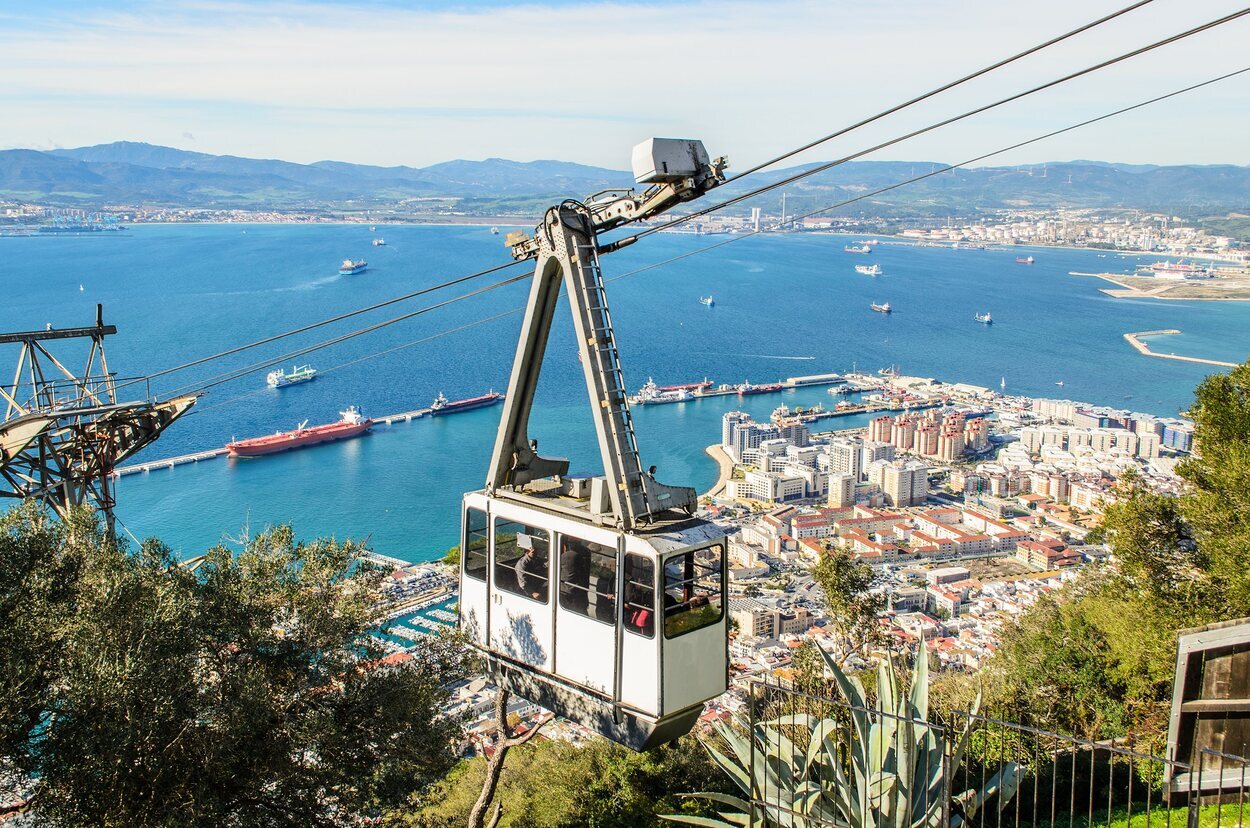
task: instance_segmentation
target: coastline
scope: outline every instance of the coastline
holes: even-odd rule
[[[705,453],[717,463],[718,469],[718,477],[712,488],[702,494],[701,497],[714,498],[723,493],[729,480],[731,479],[734,466],[732,459],[726,454],[720,444],[714,444],[705,448]]]

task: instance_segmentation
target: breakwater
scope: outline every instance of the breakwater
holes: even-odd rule
[[[1125,333],[1124,337],[1136,350],[1145,356],[1232,368],[1237,367],[1237,363],[1180,355],[1172,353],[1158,353],[1149,348],[1141,339],[1145,337],[1180,334],[1181,330],[1173,329],[1162,329],[1148,331]]]

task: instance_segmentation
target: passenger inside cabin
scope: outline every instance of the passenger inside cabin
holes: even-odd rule
[[[515,568],[518,588],[520,592],[536,600],[545,600],[547,589],[547,564],[546,543],[527,534],[521,533],[517,535],[517,545],[524,550],[524,554],[518,559]]]

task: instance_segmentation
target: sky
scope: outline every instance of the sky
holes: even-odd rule
[[[649,136],[696,137],[739,170],[1119,8],[1130,0],[714,0],[707,2],[337,2],[173,0],[134,2],[0,0],[0,148],[52,149],[131,139],[204,152],[309,162],[328,159],[372,164],[421,166],[457,158],[557,159],[626,169],[631,145]],[[871,156],[878,159],[954,162],[1250,64],[1250,16],[1221,27]],[[1250,79],[1248,75],[993,160],[995,164],[1091,159],[1136,163],[1250,163]],[[806,153],[798,161],[836,158],[1238,10],[1241,0],[1155,0],[1141,9],[977,81]]]

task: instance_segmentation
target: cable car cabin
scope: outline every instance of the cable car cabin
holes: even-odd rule
[[[639,182],[652,184],[644,191],[606,191],[582,202],[567,200],[548,210],[532,236],[517,231],[506,238],[515,259],[535,259],[535,271],[484,490],[464,495],[459,624],[501,682],[516,693],[633,749],[648,749],[689,732],[707,700],[727,690],[727,623],[725,615],[725,543],[722,530],[693,516],[699,502],[694,488],[662,484],[640,462],[599,260],[598,232],[659,214],[724,182],[725,159],[709,160],[701,142],[687,139],[655,139],[636,148],[634,158]],[[539,374],[562,285],[572,314],[583,372],[598,439],[604,476],[587,479],[568,475],[569,460],[539,455],[527,431]]]
[[[571,514],[568,505],[578,501],[552,491],[553,510],[478,491],[464,495],[460,605],[460,628],[487,657],[491,670],[522,696],[636,750],[649,749],[688,733],[701,713],[704,702],[725,692],[728,684],[725,545],[724,532],[711,523],[680,513],[627,533],[599,525]]]

